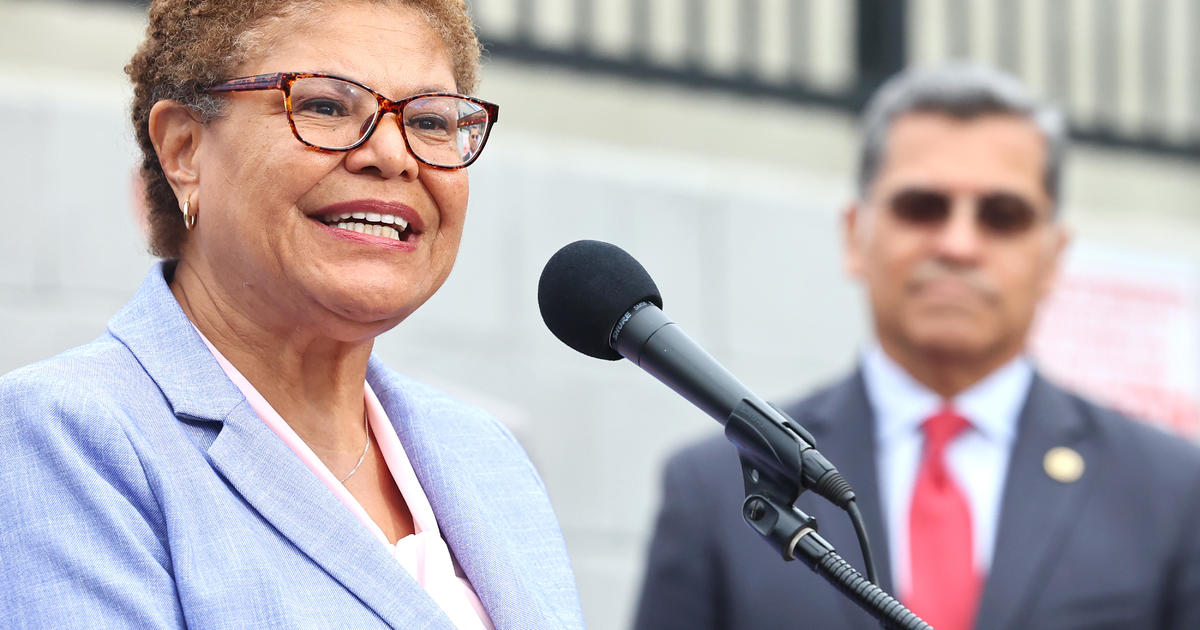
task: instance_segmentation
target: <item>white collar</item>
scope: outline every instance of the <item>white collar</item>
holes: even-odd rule
[[[921,423],[936,412],[943,404],[942,398],[915,379],[885,353],[876,342],[863,352],[862,370],[868,398],[875,415],[875,436],[879,444],[885,445],[900,437],[918,432]],[[1032,362],[1021,354],[950,400],[952,406],[962,415],[987,439],[1004,444],[1011,443],[1015,436],[1018,418],[1026,400],[1033,377]]]

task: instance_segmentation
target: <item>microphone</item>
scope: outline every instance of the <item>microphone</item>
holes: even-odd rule
[[[547,263],[539,280],[538,297],[540,312],[549,330],[568,346],[584,354],[607,360],[628,359],[722,424],[741,454],[772,475],[804,486],[846,510],[855,497],[853,490],[831,463],[815,449],[815,439],[797,422],[753,393],[663,313],[660,291],[642,265],[619,247],[602,241],[580,240],[561,248]]]
[[[742,509],[745,521],[787,560],[800,559],[887,627],[908,630],[934,630],[878,586],[865,523],[849,483],[817,449],[814,438],[788,415],[759,398],[664,315],[658,289],[644,268],[627,253],[610,243],[584,240],[569,244],[553,255],[544,268],[538,287],[539,308],[546,325],[557,338],[581,353],[610,361],[626,357],[725,426],[725,435],[738,449],[747,496]],[[816,533],[816,520],[796,508],[795,501],[804,489],[810,489],[846,511],[854,525],[869,577],[865,578]]]

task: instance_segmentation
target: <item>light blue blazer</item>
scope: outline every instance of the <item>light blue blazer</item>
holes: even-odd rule
[[[109,322],[108,332],[93,342],[0,378],[0,626],[24,628],[354,628],[453,629],[448,617],[378,541],[259,419],[218,365],[180,309],[163,278],[172,267],[157,264],[131,302]],[[542,483],[529,459],[507,430],[488,415],[393,372],[372,357],[366,376],[392,421],[435,512],[443,534],[498,630],[584,628],[574,579],[562,536]]]

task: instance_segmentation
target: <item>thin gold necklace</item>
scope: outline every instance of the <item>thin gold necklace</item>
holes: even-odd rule
[[[351,471],[344,477],[339,480],[340,483],[344,483],[357,472],[365,460],[365,458],[370,448],[371,440],[371,436],[366,413],[364,413],[364,431],[366,435],[366,440],[363,451],[358,461]]]

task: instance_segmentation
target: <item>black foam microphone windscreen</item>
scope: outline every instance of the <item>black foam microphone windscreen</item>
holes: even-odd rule
[[[619,247],[602,241],[580,240],[564,246],[549,259],[541,275],[538,287],[538,303],[543,318],[547,326],[558,339],[577,351],[596,358],[616,360],[623,357],[609,345],[614,326],[632,307],[642,302],[650,302],[661,308],[662,300],[656,285],[640,263]]]

